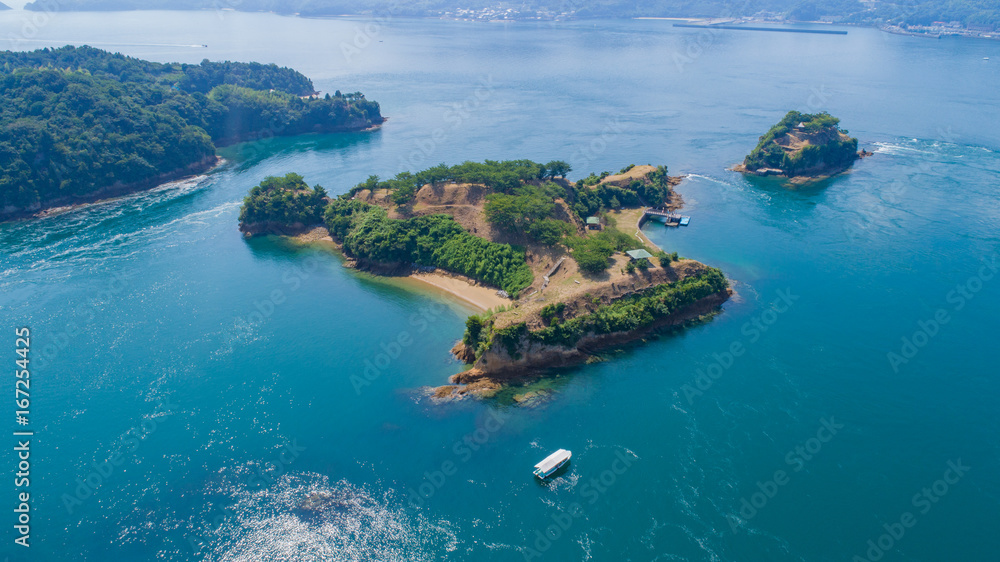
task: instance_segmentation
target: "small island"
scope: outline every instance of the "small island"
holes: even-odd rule
[[[65,47],[24,52],[0,51],[0,126],[0,220],[30,215],[56,207],[85,203],[145,189],[182,177],[202,173],[217,164],[216,148],[238,142],[315,132],[363,131],[379,126],[384,121],[378,103],[366,99],[360,92],[319,96],[310,79],[295,70],[270,64],[203,61],[199,64],[156,63],[88,47]]]
[[[335,243],[348,259],[348,265],[382,275],[423,275],[432,271],[477,288],[488,287],[498,304],[468,318],[464,335],[451,351],[467,368],[432,393],[435,399],[493,395],[506,384],[534,376],[546,369],[584,362],[606,348],[640,339],[659,327],[676,326],[716,311],[732,294],[721,271],[657,248],[638,230],[649,208],[674,209],[681,202],[673,189],[682,179],[669,176],[666,166],[628,166],[617,173],[593,174],[576,182],[566,181],[569,165],[559,160],[544,164],[523,160],[436,166],[416,173],[404,172],[386,181],[374,175],[337,198],[329,198],[321,186],[310,188],[298,174],[267,178],[249,192],[240,215],[240,229],[246,236],[306,234],[308,240],[326,239]]]
[[[839,120],[827,113],[806,114],[790,110],[783,119],[768,131],[741,164],[734,167],[735,171],[758,176],[774,176],[788,179],[790,183],[801,184],[828,178],[846,170],[859,158],[871,155],[865,151],[858,152],[858,139],[850,137],[847,131],[839,128]]]

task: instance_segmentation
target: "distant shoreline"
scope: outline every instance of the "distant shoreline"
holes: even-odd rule
[[[750,30],[751,28],[741,24],[763,24],[777,26],[817,25],[870,28],[890,34],[930,38],[953,37],[960,38],[1000,40],[1000,29],[991,32],[977,31],[966,28],[953,29],[946,33],[934,34],[889,27],[872,23],[839,22],[827,21],[783,21],[757,20],[747,17],[716,18],[703,16],[617,16],[582,18],[549,19],[533,16],[490,19],[486,18],[460,17],[444,14],[395,16],[391,14],[352,13],[340,14],[315,14],[287,13],[272,11],[245,11],[232,8],[194,8],[173,10],[164,8],[148,9],[123,7],[118,9],[84,10],[68,10],[59,13],[83,13],[100,12],[104,13],[145,11],[154,12],[197,12],[220,11],[251,14],[270,14],[282,17],[295,17],[305,19],[333,19],[346,18],[435,20],[483,23],[545,23],[550,24],[614,19],[619,20],[671,21],[680,22],[706,22],[706,25],[695,25],[690,27],[704,27],[718,29]],[[47,10],[28,10],[23,7],[11,6],[10,10],[0,11],[9,13],[28,12],[33,13],[43,12]],[[718,24],[708,23],[714,20],[720,20]]]

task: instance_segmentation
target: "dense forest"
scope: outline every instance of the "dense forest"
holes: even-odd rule
[[[1000,25],[1000,8],[995,0],[877,0],[863,2],[856,0],[648,0],[641,2],[622,0],[591,0],[587,1],[537,0],[529,2],[507,3],[494,0],[418,0],[406,3],[395,0],[240,0],[227,1],[204,0],[38,0],[25,6],[29,10],[49,11],[160,9],[189,10],[230,8],[245,11],[261,11],[308,16],[351,14],[370,14],[378,16],[434,16],[461,9],[516,8],[520,13],[554,17],[558,15],[579,18],[623,18],[645,16],[674,17],[738,17],[764,14],[778,14],[792,20],[814,21],[824,17],[842,18],[848,22],[866,24],[897,23],[924,25],[939,21],[996,26]]]
[[[327,193],[320,185],[310,189],[301,175],[290,173],[282,177],[267,176],[258,186],[253,187],[245,198],[239,217],[241,232],[260,224],[301,225],[306,226],[320,224],[323,218],[323,209],[326,203]]]
[[[529,330],[523,322],[500,329],[494,329],[488,317],[471,316],[467,321],[463,342],[474,350],[477,358],[496,343],[505,347],[514,356],[523,337],[549,345],[557,345],[569,348],[575,347],[582,338],[590,334],[599,335],[633,331],[651,326],[656,322],[703,298],[725,290],[728,286],[728,281],[719,269],[707,268],[698,275],[688,277],[676,282],[658,285],[599,306],[591,312],[566,320],[561,319],[561,302],[548,306],[540,313],[548,325],[541,329]]]
[[[324,221],[329,233],[342,243],[344,252],[349,256],[383,264],[412,264],[437,267],[464,275],[502,289],[515,296],[534,281],[523,250],[506,244],[498,244],[473,235],[447,215],[433,215],[391,220],[383,208],[354,199],[348,193],[330,201],[323,187],[309,188],[301,175],[290,173],[283,177],[268,177],[252,189],[244,200],[240,215],[240,230],[254,234],[260,225],[267,226],[263,231],[316,224]]]
[[[839,120],[825,112],[817,114],[806,114],[791,110],[786,116],[761,137],[758,144],[745,159],[744,165],[750,172],[765,168],[780,169],[787,175],[794,175],[816,167],[835,168],[847,166],[857,158],[858,140],[854,138],[844,139],[841,135],[847,132],[839,128]],[[804,136],[813,135],[821,137],[825,142],[807,145],[796,151],[787,150],[776,142],[791,132]]]
[[[350,256],[383,263],[411,263],[421,266],[433,266],[468,276],[504,290],[513,296],[532,283],[533,277],[522,250],[506,244],[495,243],[470,234],[448,215],[429,215],[400,220],[390,219],[383,208],[342,197],[331,202],[325,212],[327,226],[332,235],[342,242],[344,251]]]
[[[67,47],[26,52],[0,52],[0,216],[86,199],[93,196],[148,186],[170,176],[202,170],[214,160],[216,146],[269,136],[366,128],[382,122],[379,105],[358,93],[316,97],[311,80],[291,69],[264,64],[204,61],[199,65],[154,63],[88,47]]]

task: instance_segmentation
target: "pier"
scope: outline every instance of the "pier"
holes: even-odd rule
[[[652,208],[647,208],[644,212],[642,217],[639,222],[640,228],[643,223],[653,217],[662,220],[666,226],[688,226],[691,217],[681,215],[660,209]]]
[[[849,32],[842,30],[829,30],[807,29],[792,28],[772,27],[762,27],[735,25],[715,24],[697,24],[675,23],[672,27],[708,29],[719,29],[736,30],[799,33],[823,34],[832,35],[847,35]]]

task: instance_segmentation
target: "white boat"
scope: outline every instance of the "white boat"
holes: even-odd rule
[[[550,476],[560,468],[569,462],[571,455],[571,451],[563,449],[559,449],[534,466],[534,475],[539,478],[544,479]]]

